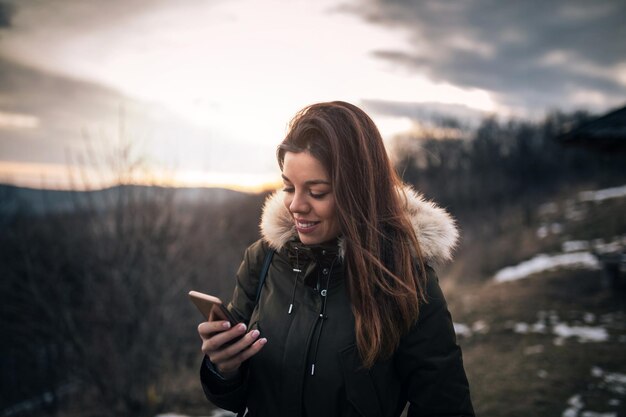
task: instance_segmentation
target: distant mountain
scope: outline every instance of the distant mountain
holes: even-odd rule
[[[170,192],[174,193],[174,199],[179,204],[219,204],[245,197],[247,193],[221,188],[167,188],[155,186],[144,186],[132,185],[118,186],[92,191],[51,190],[26,188],[5,184],[0,184],[0,213],[12,212],[22,210],[37,214],[61,212],[70,212],[82,207],[93,205],[97,210],[109,208],[121,197],[126,198],[131,195],[134,200],[147,201],[157,199],[165,193]]]

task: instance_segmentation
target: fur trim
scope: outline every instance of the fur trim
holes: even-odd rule
[[[459,232],[455,221],[447,211],[430,201],[425,200],[423,196],[416,191],[411,187],[405,185],[401,190],[401,197],[404,197],[406,209],[413,227],[425,261],[439,264],[452,259],[452,253],[458,242]]]
[[[427,200],[410,186],[406,185],[398,191],[403,201],[413,227],[425,261],[438,264],[452,259],[452,253],[458,242],[459,234],[455,220],[442,208]],[[275,192],[267,198],[264,204],[260,227],[262,236],[272,249],[281,250],[289,241],[297,238],[297,233],[291,215],[283,202],[284,194],[280,192]],[[340,238],[340,255],[343,256],[343,242]]]
[[[260,226],[262,236],[272,249],[279,250],[283,248],[287,242],[297,236],[297,232],[291,215],[283,202],[284,198],[284,193],[277,191],[266,198],[262,211],[262,216]]]

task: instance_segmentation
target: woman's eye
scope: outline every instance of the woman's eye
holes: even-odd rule
[[[285,187],[281,190],[284,192],[288,193],[292,193],[294,190],[294,188],[292,187]]]
[[[321,199],[327,195],[329,193],[315,193],[309,192],[310,196],[316,199]]]

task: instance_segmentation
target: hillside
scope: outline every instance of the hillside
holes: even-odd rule
[[[156,186],[140,186],[136,185],[118,186],[91,191],[80,191],[36,189],[5,184],[0,184],[0,215],[24,210],[36,214],[67,212],[71,212],[79,208],[92,207],[101,211],[112,208],[118,203],[117,199],[121,196],[125,198],[130,195],[138,201],[148,202],[162,198],[165,193],[170,193],[172,198],[179,204],[221,204],[241,197],[244,193],[222,188],[167,188]]]
[[[243,249],[258,237],[257,223],[264,196],[239,194],[212,205],[210,198],[188,205],[163,197],[163,190],[151,190],[158,196],[154,201],[137,199],[137,190],[121,190],[136,197],[121,200],[112,212],[46,212],[46,216],[3,216],[0,225],[0,271],[5,278],[0,289],[6,296],[2,311],[8,319],[3,325],[2,370],[3,415],[22,415],[42,408],[46,414],[82,415],[108,401],[113,413],[141,405],[142,415],[153,416],[168,412],[194,416],[211,414],[197,381],[199,349],[195,330],[199,317],[184,295],[192,288],[228,298]],[[534,206],[533,212],[513,204],[498,212],[468,217],[461,224],[463,240],[453,263],[438,270],[463,351],[477,416],[503,416],[624,417],[626,398],[626,310],[625,290],[612,287],[595,256],[624,250],[626,231],[626,199],[623,186],[600,190],[581,186],[572,191],[562,191]],[[43,348],[27,342],[43,335],[48,342]],[[99,391],[90,388],[109,380]]]
[[[622,259],[622,280],[619,289],[608,279],[598,258],[601,254],[623,252],[626,245],[626,187],[617,187],[612,189],[563,195],[540,206],[529,225],[511,215],[506,233],[482,236],[475,230],[467,231],[473,238],[463,244],[458,259],[443,282],[463,351],[477,416],[511,416],[616,417],[626,415],[626,289],[624,285],[624,263]]]

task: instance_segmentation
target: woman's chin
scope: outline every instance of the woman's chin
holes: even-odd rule
[[[317,245],[324,244],[332,242],[336,240],[338,236],[313,236],[309,234],[302,234],[298,233],[298,236],[301,243],[305,245]]]
[[[313,245],[317,244],[322,243],[320,239],[315,238],[315,237],[308,234],[306,234],[298,233],[299,238],[303,245]]]

